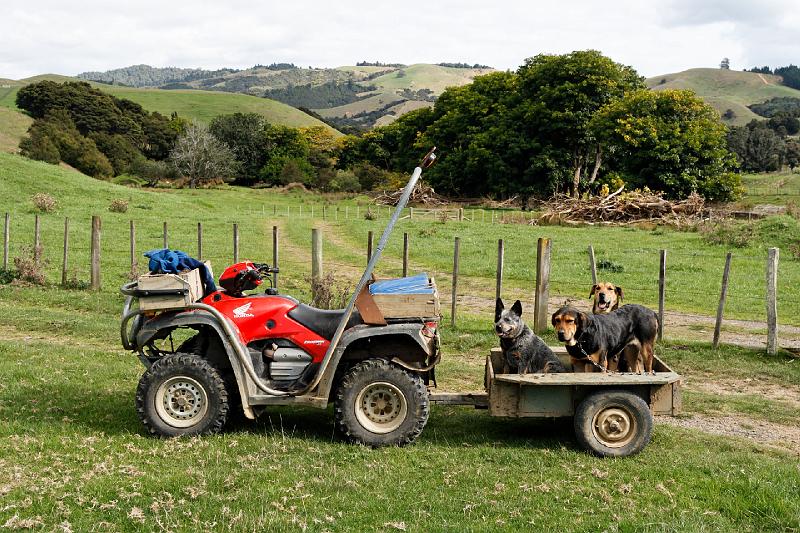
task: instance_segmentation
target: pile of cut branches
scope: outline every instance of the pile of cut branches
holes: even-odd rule
[[[680,201],[672,201],[664,198],[662,193],[653,192],[646,189],[623,192],[624,186],[613,193],[605,196],[578,197],[557,196],[544,204],[544,211],[539,220],[545,224],[574,223],[605,224],[626,224],[642,222],[662,222],[680,226],[692,224],[710,215],[703,198],[695,193]]]
[[[409,201],[409,205],[423,205],[427,207],[435,207],[445,205],[449,203],[446,198],[436,193],[433,188],[421,182],[418,182],[411,194]],[[376,204],[396,206],[402,194],[403,189],[399,189],[392,192],[383,191],[377,194],[373,199]]]

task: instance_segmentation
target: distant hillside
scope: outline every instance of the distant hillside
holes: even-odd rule
[[[199,90],[184,90],[172,91],[157,89],[144,89],[97,83],[92,83],[97,87],[118,97],[128,99],[140,104],[149,111],[156,111],[168,117],[173,111],[184,117],[208,123],[217,115],[239,112],[254,112],[263,115],[270,123],[298,127],[324,126],[337,134],[340,133],[323,122],[297,109],[277,101],[240,94]],[[16,108],[16,93],[23,85],[43,80],[62,81],[77,81],[76,78],[51,74],[46,74],[20,80],[7,80],[0,84],[0,108],[7,108],[0,117],[0,151],[14,151],[30,123],[29,119]]]
[[[170,67],[162,68],[156,68],[144,64],[110,70],[105,72],[87,72],[81,73],[76,77],[89,81],[94,81],[107,84],[116,84],[134,87],[158,87],[163,85],[225,75],[237,71],[233,69],[224,69],[212,71],[200,69],[190,69]]]
[[[732,125],[743,125],[752,120],[764,118],[752,112],[747,106],[769,100],[776,97],[789,97],[800,98],[800,91],[781,85],[779,77],[771,75],[720,69],[698,68],[676,73],[652,77],[646,80],[646,84],[653,90],[674,89],[690,89],[694,91],[708,103],[717,109],[725,123]],[[733,118],[724,118],[729,109],[733,112]]]
[[[82,78],[120,83],[142,87],[159,87],[163,89],[223,91],[271,98],[299,108],[311,109],[335,125],[363,128],[390,122],[408,110],[431,105],[437,96],[447,87],[467,84],[476,76],[493,70],[487,67],[473,68],[463,64],[418,65],[366,65],[331,68],[301,68],[285,64],[275,64],[267,66],[260,65],[244,70],[224,69],[217,71],[206,71],[199,69],[152,68],[146,65],[139,65],[102,73],[92,72],[79,74]],[[385,102],[395,102],[391,107]]]

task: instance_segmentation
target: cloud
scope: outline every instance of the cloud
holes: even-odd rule
[[[593,47],[649,76],[700,66],[716,66],[724,55],[730,57],[735,65],[800,62],[800,44],[793,34],[800,15],[790,1],[768,0],[764,3],[714,0],[645,0],[565,0],[555,3],[501,0],[489,3],[484,0],[405,0],[402,4],[361,0],[275,2],[184,0],[139,0],[135,3],[92,0],[31,0],[7,7],[0,22],[3,45],[0,49],[0,77],[20,78],[49,71],[71,75],[90,70],[104,70],[141,63],[157,66],[246,68],[257,63],[292,62],[299,65],[332,67],[366,60],[407,63],[453,61],[488,64],[503,69],[516,69],[526,58],[541,53],[563,53]]]

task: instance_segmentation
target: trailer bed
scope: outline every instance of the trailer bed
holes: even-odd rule
[[[574,415],[576,406],[589,394],[601,389],[623,389],[633,392],[646,401],[653,414],[675,415],[681,411],[681,377],[656,356],[654,366],[655,374],[579,372],[544,374],[505,374],[499,373],[503,367],[503,355],[500,348],[493,348],[486,360],[485,381],[485,391],[477,391],[460,393],[448,392],[430,392],[430,402],[444,405],[468,405],[480,409],[488,409],[491,416],[512,417],[562,417]],[[563,346],[551,347],[569,368],[569,357]]]

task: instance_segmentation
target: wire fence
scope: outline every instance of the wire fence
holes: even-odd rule
[[[612,281],[623,288],[626,302],[657,306],[668,318],[663,326],[666,336],[699,338],[715,329],[732,340],[747,338],[766,345],[769,336],[778,333],[777,318],[773,328],[768,321],[770,305],[779,311],[778,316],[790,317],[780,329],[788,348],[800,344],[800,328],[793,327],[791,307],[796,300],[800,277],[796,261],[785,260],[775,285],[776,302],[768,301],[767,256],[734,252],[724,308],[739,320],[716,324],[714,319],[719,303],[726,254],[703,250],[666,250],[666,273],[659,275],[659,250],[622,243],[598,244],[593,267],[590,261],[595,252],[573,246],[553,246],[546,293],[536,293],[540,272],[537,268],[533,242],[526,245],[528,256],[520,261],[519,250],[511,250],[516,260],[510,261],[507,243],[505,261],[498,261],[498,250],[466,239],[461,242],[461,265],[455,311],[482,316],[491,316],[496,295],[536,303],[540,298],[549,297],[549,310],[566,301],[587,308],[593,269],[599,280]],[[224,220],[190,224],[186,220],[157,223],[149,219],[138,224],[121,216],[109,218],[105,228],[98,216],[92,223],[68,221],[51,216],[6,215],[4,223],[3,269],[13,268],[13,259],[26,243],[51,274],[59,265],[61,283],[89,274],[91,287],[99,289],[104,280],[113,284],[142,272],[141,253],[145,249],[173,246],[223,265],[236,258],[270,258],[278,248],[279,265],[285,273],[278,277],[292,289],[302,288],[311,271],[311,234],[305,239],[297,235],[300,229],[291,230],[294,217],[287,220],[277,217],[277,225],[291,229],[280,233],[266,220],[255,228]],[[404,251],[387,251],[381,265],[381,274],[389,277],[424,269],[438,281],[443,302],[452,303],[453,255],[444,258],[444,244],[440,242],[434,255],[430,242],[410,244],[406,235]],[[339,235],[324,244],[327,252],[322,269],[335,271],[345,279],[357,279],[367,261],[367,238],[360,252],[355,242]],[[466,228],[482,210],[454,210],[455,228]],[[309,221],[329,221],[330,211],[306,208]],[[362,209],[352,214],[363,218]]]

